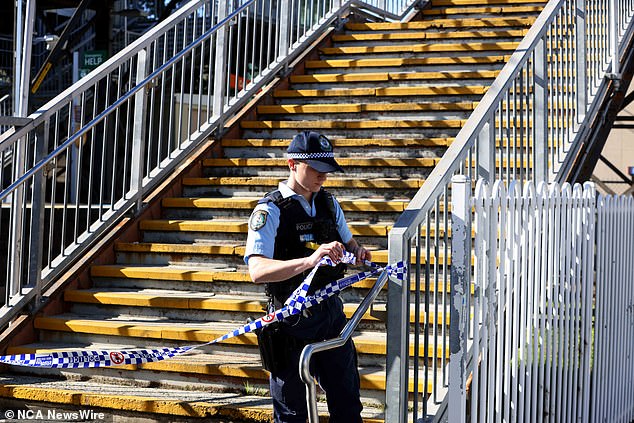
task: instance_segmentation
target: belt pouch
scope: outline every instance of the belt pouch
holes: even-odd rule
[[[279,322],[275,322],[255,331],[257,336],[260,355],[263,367],[271,373],[277,373],[284,370],[290,361],[291,349],[294,339],[282,332]]]

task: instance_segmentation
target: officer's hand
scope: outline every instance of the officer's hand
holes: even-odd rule
[[[325,244],[320,245],[318,249],[308,258],[310,262],[313,267],[320,261],[322,257],[327,256],[335,263],[339,263],[343,256],[345,249],[344,245],[337,241],[333,241],[333,242]]]
[[[351,251],[355,256],[357,260],[358,265],[364,261],[362,260],[366,260],[370,261],[371,259],[371,252],[362,246],[357,244]]]

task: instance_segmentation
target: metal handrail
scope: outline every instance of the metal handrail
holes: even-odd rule
[[[317,423],[319,420],[317,408],[316,387],[314,378],[310,372],[310,362],[314,353],[332,349],[342,346],[349,340],[356,329],[361,320],[384,286],[388,279],[388,271],[383,271],[379,276],[371,289],[359,305],[356,310],[343,329],[338,337],[306,345],[302,351],[299,363],[299,371],[301,379],[306,385],[306,396],[309,419],[310,423]]]
[[[418,281],[429,291],[430,285],[447,283],[439,275],[445,276],[449,259],[448,241],[449,221],[445,212],[450,208],[450,181],[454,174],[468,175],[470,179],[541,180],[557,179],[585,135],[587,127],[597,114],[611,75],[612,52],[623,53],[623,47],[613,48],[609,40],[620,40],[620,46],[625,45],[632,36],[632,4],[622,1],[610,10],[620,10],[617,28],[609,25],[615,18],[604,19],[608,2],[564,0],[551,0],[546,6],[423,185],[410,202],[389,233],[389,262],[396,262],[410,257],[413,244],[423,245],[424,255],[412,263],[411,273],[423,276]],[[400,394],[387,396],[386,421],[404,421],[408,416],[408,388],[409,284],[390,280],[388,294],[388,358],[387,391]],[[448,367],[443,355],[443,366],[433,380],[434,387],[430,400],[436,404],[443,400],[436,393],[447,387]],[[433,329],[434,341],[447,345],[447,334]],[[445,252],[444,272],[437,262],[430,264],[433,256],[438,257],[443,247]],[[447,311],[450,300],[444,292],[441,306]],[[414,386],[414,398],[426,397]],[[433,227],[437,229],[434,235],[424,231]],[[423,399],[423,415],[428,404]],[[437,235],[443,228],[445,237]],[[413,327],[421,325],[417,319]]]
[[[50,161],[64,152],[67,148],[89,132],[115,110],[143,89],[166,70],[170,68],[181,59],[197,47],[212,34],[216,32],[222,27],[237,16],[249,6],[257,0],[246,0],[248,1],[204,33],[158,68],[121,96],[103,111],[86,124],[49,154],[43,158],[13,183],[0,192],[0,202],[13,192],[16,188],[32,177],[45,166]],[[25,129],[23,127],[17,134],[19,137]],[[31,122],[28,126],[37,124]],[[3,151],[0,144],[0,152]]]

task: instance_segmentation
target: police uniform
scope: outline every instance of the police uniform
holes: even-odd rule
[[[352,237],[339,204],[333,196],[323,190],[313,195],[311,204],[302,196],[297,194],[284,183],[280,183],[277,190],[266,195],[255,208],[249,221],[249,230],[245,254],[245,263],[253,254],[280,260],[286,260],[310,256],[314,251],[306,247],[307,242],[322,244],[334,241],[347,243]],[[307,416],[305,385],[299,377],[299,357],[306,344],[337,337],[347,322],[341,299],[335,295],[315,306],[311,307],[302,314],[291,316],[280,323],[279,328],[282,337],[277,342],[286,344],[281,353],[278,349],[275,353],[284,355],[285,366],[271,370],[270,388],[273,401],[275,422],[306,422]],[[360,415],[362,408],[359,396],[359,379],[356,350],[350,339],[344,346],[315,354],[311,362],[311,370],[326,393],[331,422],[353,423],[361,421]],[[279,308],[310,271],[309,270],[286,281],[266,284],[271,308]],[[340,264],[335,267],[321,266],[313,279],[309,293],[343,276],[346,266]]]

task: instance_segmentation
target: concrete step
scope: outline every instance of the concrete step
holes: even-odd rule
[[[98,421],[138,421],[139,417],[151,421],[183,421],[188,418],[195,419],[204,419],[208,422],[216,423],[234,421],[269,422],[273,417],[271,400],[255,389],[249,389],[249,394],[238,395],[234,392],[217,392],[206,390],[157,388],[152,385],[144,386],[135,386],[131,380],[126,384],[113,384],[106,381],[67,380],[52,377],[21,375],[2,375],[0,379],[0,397],[18,400],[20,408],[27,404],[33,405],[45,401],[55,414],[61,409],[76,412],[80,410],[92,410],[97,413],[104,412],[106,416],[98,415]],[[383,421],[383,414],[380,408],[366,405],[362,415],[365,423],[378,423]],[[327,411],[324,402],[317,402],[321,421],[327,422]],[[46,407],[42,415],[47,416]]]
[[[347,73],[359,72],[363,73],[389,71],[394,72],[417,71],[473,71],[475,66],[480,70],[499,70],[510,58],[511,54],[491,54],[480,56],[454,53],[445,57],[419,57],[397,58],[376,58],[311,60],[305,61],[305,68],[315,73],[321,71],[331,73],[333,69],[346,69]]]
[[[432,40],[438,43],[452,43],[459,39],[463,39],[466,41],[478,41],[496,39],[503,41],[510,41],[519,38],[523,38],[529,30],[525,28],[521,29],[517,29],[493,28],[495,29],[471,30],[465,31],[447,30],[433,32],[427,31],[392,32],[378,31],[371,33],[365,33],[351,32],[343,34],[335,34],[332,38],[333,42],[337,47],[358,45],[369,46],[375,46],[383,44],[387,41],[392,45],[397,45],[400,43],[408,43],[413,41]]]
[[[401,44],[390,44],[368,46],[366,45],[356,46],[324,47],[319,50],[323,56],[351,56],[350,59],[359,58],[370,55],[374,58],[384,57],[407,57],[403,55],[415,54],[420,57],[427,53],[444,53],[467,52],[471,55],[475,55],[479,52],[493,52],[514,51],[520,43],[517,41],[499,41],[501,42],[439,43],[435,42],[431,43]]]
[[[355,157],[350,158],[338,157],[337,161],[342,167],[345,173],[355,174],[359,178],[369,179],[380,178],[426,178],[441,157],[402,158],[385,158],[373,157],[369,158]],[[206,176],[265,176],[288,177],[288,163],[286,158],[229,158],[207,159],[203,161],[203,171]],[[430,124],[430,128],[434,128],[434,124]],[[452,125],[459,125],[455,121]],[[363,195],[373,195],[364,193]]]
[[[440,81],[472,80],[491,79],[497,77],[500,71],[494,70],[482,70],[478,71],[458,71],[396,72],[351,73],[327,73],[295,75],[290,75],[290,81],[295,87],[298,84],[322,84],[326,83],[340,85],[347,83],[372,82],[375,83],[388,83],[415,81],[424,81],[428,83]]]
[[[484,5],[506,5],[529,4],[541,4],[542,6],[548,1],[544,0],[479,0],[433,0],[433,6],[451,6]]]
[[[464,86],[457,85],[453,86],[414,86],[379,88],[372,87],[350,88],[318,89],[275,89],[273,95],[277,98],[286,98],[290,97],[303,99],[316,97],[320,98],[329,97],[362,97],[366,98],[397,97],[396,102],[403,101],[411,101],[402,99],[404,96],[408,98],[412,97],[433,96],[436,100],[440,96],[465,96],[474,95],[481,96],[486,92],[487,87],[482,85],[470,86]]]
[[[288,179],[287,171],[284,175],[270,176],[199,177],[183,179],[183,195],[188,196],[256,196],[260,197],[277,187],[279,183]],[[423,183],[425,178],[407,177],[371,177],[351,178],[331,176],[325,182],[324,187],[338,197],[342,196],[355,197],[381,196],[386,199],[401,198],[405,197],[410,198]]]
[[[109,378],[117,379],[122,383],[133,384],[135,388],[150,384],[160,384],[168,389],[188,389],[196,388],[200,390],[223,392],[237,391],[243,394],[256,394],[263,397],[268,396],[268,383],[269,373],[262,368],[258,351],[235,354],[228,354],[221,352],[203,352],[196,350],[162,361],[137,365],[123,365],[97,369],[90,372],[95,373],[92,379]],[[369,409],[380,406],[376,391],[385,390],[385,372],[380,366],[360,365],[359,369],[362,401]],[[55,343],[36,343],[10,348],[10,354],[47,353],[53,351],[110,350],[126,350],[134,347],[120,344],[108,345],[93,343],[89,345],[67,345]],[[59,370],[45,369],[30,372],[25,369],[19,373],[29,373],[41,376],[52,376],[59,374]],[[80,369],[69,369],[64,372],[81,377],[87,372]],[[319,398],[324,398],[319,388]],[[133,373],[134,371],[134,380],[129,379]]]
[[[251,281],[246,269],[227,271],[204,269],[196,269],[173,266],[161,266],[125,265],[118,264],[114,265],[91,265],[91,276],[98,287],[109,288],[117,287],[121,288],[162,289],[166,286],[166,282],[173,282],[170,287],[196,292],[233,293],[239,292],[247,294],[261,293],[261,287]],[[376,278],[368,278],[354,284],[352,289],[369,289],[376,283]],[[437,287],[433,282],[429,288],[429,292],[450,292],[450,286],[448,281],[445,285],[441,284]],[[418,290],[414,281],[409,285],[412,291]],[[240,287],[227,289],[228,284]],[[425,293],[426,287],[421,286],[420,291]]]
[[[187,197],[167,198],[162,201],[164,218],[193,218],[204,219],[236,217],[248,219],[257,202],[262,197],[231,197],[227,198],[199,197],[195,198]],[[386,201],[382,198],[353,199],[342,197],[337,198],[348,219],[353,220],[363,218],[377,221],[388,220],[394,221],[403,210],[409,199],[402,199],[390,201]]]
[[[359,103],[315,104],[297,104],[265,105],[257,107],[257,113],[261,115],[280,115],[284,116],[288,119],[293,117],[293,115],[299,115],[296,119],[310,119],[307,115],[327,115],[327,118],[354,113],[363,113],[363,117],[366,118],[389,120],[396,112],[400,116],[406,116],[405,113],[411,113],[411,117],[420,117],[422,112],[437,112],[441,113],[454,112],[472,112],[477,105],[477,102],[437,102],[415,103]]]
[[[140,222],[139,227],[143,232],[143,242],[174,243],[215,242],[222,240],[240,241],[244,242],[248,229],[248,224],[246,220],[228,219],[192,220],[176,219],[172,220],[164,219],[148,219]],[[376,245],[380,248],[387,248],[387,236],[392,227],[392,223],[375,223],[367,221],[348,221],[348,225],[353,236],[360,237],[360,241],[364,244]],[[443,227],[438,228],[434,226],[430,229],[422,228],[421,235],[442,238],[446,234]],[[451,230],[446,232],[450,236]]]
[[[193,322],[234,322],[238,325],[249,317],[255,319],[266,314],[267,298],[262,287],[262,292],[260,296],[216,294],[208,292],[181,291],[170,289],[133,289],[111,288],[94,288],[79,290],[67,290],[64,295],[64,300],[74,305],[70,311],[80,315],[99,315],[110,319],[122,315],[127,309],[129,314],[146,317],[159,316],[177,320]],[[361,330],[384,330],[387,313],[385,303],[378,302],[362,316]],[[421,321],[433,325],[448,325],[449,317],[441,312],[437,314],[432,311],[427,316],[422,309],[419,315]],[[351,303],[344,303],[344,312],[349,319],[356,310],[359,304]],[[416,315],[412,309],[409,320],[414,323]],[[76,304],[97,305],[94,307],[77,307]]]
[[[216,255],[224,257],[237,257],[241,259],[244,256],[245,248],[244,244],[239,244],[231,245],[214,243],[204,244],[186,244],[154,243],[136,242],[132,243],[120,242],[116,242],[115,247],[116,252],[146,254],[169,254],[178,255],[178,254],[211,256]],[[379,264],[387,264],[388,258],[388,251],[385,249],[378,249],[374,246],[365,246],[372,252],[372,262]],[[436,261],[436,256],[433,251],[430,255],[430,264],[444,264],[446,260],[442,252],[438,254]],[[427,262],[425,256],[421,256],[420,261],[422,265]],[[413,250],[410,260],[414,261],[415,253]],[[450,258],[447,258],[447,264],[450,264]]]
[[[487,6],[475,7],[471,6],[463,7],[456,6],[446,7],[439,7],[432,2],[432,7],[421,11],[423,18],[432,17],[460,17],[469,18],[477,15],[481,19],[503,15],[507,18],[516,16],[521,18],[531,14],[536,15],[540,13],[544,6],[543,4],[531,5],[512,5]]]
[[[134,345],[160,346],[167,342],[175,342],[181,345],[194,345],[198,343],[205,343],[217,338],[235,329],[237,324],[224,322],[193,323],[163,319],[159,321],[155,319],[141,319],[137,317],[124,317],[109,320],[96,315],[86,316],[71,314],[63,314],[55,316],[37,317],[34,321],[35,328],[45,332],[52,331],[72,334],[76,338],[81,339],[82,334],[93,335],[102,335],[110,338],[113,342],[134,343]],[[356,331],[353,337],[358,353],[381,356],[385,355],[386,345],[386,333],[367,331]],[[252,332],[228,339],[219,344],[203,347],[201,351],[222,350],[225,345],[257,347],[257,338]],[[430,346],[428,352],[433,357],[442,355],[442,347]],[[414,354],[413,342],[410,342],[409,353]],[[419,355],[423,356],[424,350],[423,346],[419,346]],[[448,356],[447,349],[444,356]]]
[[[355,139],[334,137],[329,140],[337,149],[337,156],[351,158],[359,157],[398,158],[440,157],[451,143],[452,138],[443,137],[433,138],[359,138]],[[246,139],[227,139],[222,141],[223,149],[226,157],[286,157],[286,152],[291,139],[244,138]]]
[[[344,25],[346,30],[358,32],[371,31],[417,31],[433,29],[443,29],[450,28],[454,29],[475,28],[490,28],[488,29],[509,27],[514,28],[530,27],[534,22],[536,18],[532,16],[516,17],[503,17],[497,16],[487,19],[481,19],[476,17],[470,18],[450,18],[446,19],[440,18],[406,22],[348,22]]]

